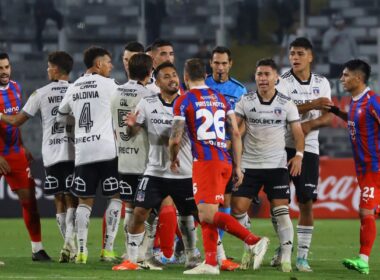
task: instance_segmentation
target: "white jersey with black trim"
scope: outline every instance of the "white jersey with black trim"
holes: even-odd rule
[[[66,93],[69,83],[68,81],[62,80],[57,81],[53,81],[45,86],[33,92],[21,111],[29,117],[34,117],[39,110],[41,114],[41,121],[43,133],[42,142],[42,151],[43,163],[46,168],[57,163],[65,161],[74,161],[74,131],[73,122],[65,124],[60,124],[56,122],[56,117],[58,110],[58,108]]]
[[[70,85],[65,96],[60,105],[59,110],[59,115],[68,115],[71,111],[75,119],[75,166],[113,159],[117,156],[116,141],[113,128],[111,109],[111,98],[117,87],[116,83],[112,79],[96,74],[85,74]]]
[[[138,134],[133,137],[129,137],[126,132],[126,125],[123,119],[129,112],[135,112],[136,106],[143,97],[149,96],[155,94],[149,90],[142,84],[134,80],[129,80],[125,85],[118,86],[111,102],[111,107],[118,148],[118,171],[122,174],[143,174],[147,164],[149,145],[146,130],[140,130]]]
[[[168,142],[171,132],[173,120],[173,104],[167,104],[158,94],[141,99],[135,111],[138,111],[137,123],[144,126],[148,133],[149,147],[149,151],[148,164],[144,174],[157,177],[178,179],[183,178],[192,178],[192,158],[190,141],[186,133],[184,133],[178,156],[180,162],[179,173],[173,173],[170,169],[170,160],[169,155]]]
[[[246,124],[246,133],[243,140],[242,168],[249,169],[260,169],[287,168],[287,157],[285,149],[285,136],[287,124],[299,121],[299,116],[297,108],[290,98],[276,91],[272,99],[265,103],[257,92],[251,92],[244,94],[236,105],[235,110],[236,115],[244,119]]]
[[[283,74],[279,80],[279,82],[276,86],[277,90],[289,96],[297,106],[310,102],[321,97],[325,97],[331,99],[331,89],[329,81],[325,77],[318,74],[312,73],[310,77],[307,81],[301,81],[295,76],[292,70],[290,70]],[[305,151],[310,153],[319,154],[319,142],[318,140],[319,130],[313,130],[305,136]],[[315,119],[321,116],[322,112],[319,110],[312,110],[300,115],[301,122],[304,122]],[[286,135],[286,147],[295,148],[294,139],[289,129]]]

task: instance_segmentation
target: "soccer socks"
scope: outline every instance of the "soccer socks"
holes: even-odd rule
[[[104,243],[104,249],[108,251],[113,251],[114,240],[115,240],[117,233],[121,214],[122,202],[120,199],[113,199],[115,198],[109,200],[108,206],[105,213],[106,223],[106,233]]]
[[[258,237],[253,234],[247,229],[240,224],[236,219],[229,215],[219,212],[218,212],[214,215],[213,224],[213,225],[224,230],[242,240],[247,244],[250,245],[256,244],[260,239],[260,237]]]
[[[146,222],[145,223],[145,227],[146,233],[143,241],[142,246],[139,251],[139,255],[141,254],[140,253],[145,255],[145,259],[149,259],[154,256],[153,255],[153,250],[155,238],[156,236],[158,219],[156,215],[152,213],[151,213]]]
[[[292,223],[289,214],[289,210],[288,206],[282,205],[284,206],[279,206],[272,209],[273,214],[277,221],[277,231],[279,239],[281,246],[281,263],[287,262],[290,263],[291,261],[291,255],[293,243],[294,235],[294,231]]]
[[[307,259],[310,246],[312,238],[312,235],[314,227],[313,226],[309,226],[297,225],[297,233],[298,245],[297,258]]]
[[[229,214],[230,216],[231,211],[231,207],[219,207],[219,212],[226,213],[224,214]],[[224,235],[224,231],[220,229],[218,229],[218,233],[220,237],[220,239],[222,239]]]
[[[196,231],[194,221],[194,217],[191,215],[187,216],[179,216],[179,227],[182,234],[182,239],[183,241],[186,254],[193,255],[195,250],[196,244]]]
[[[250,230],[251,226],[250,219],[246,211],[245,213],[241,214],[234,214],[233,217],[243,226],[247,229]],[[248,244],[244,243],[245,248],[248,249]]]
[[[139,247],[142,243],[144,236],[145,232],[141,232],[143,233],[133,234],[128,233],[128,257],[129,261],[133,263],[137,263],[137,262]]]
[[[364,255],[367,256],[367,261],[368,263],[368,258],[370,255],[372,248],[373,245],[376,238],[376,227],[375,216],[373,215],[367,215],[362,218],[361,217],[360,238],[360,255]]]
[[[67,247],[68,245],[71,247],[75,246],[73,241],[75,233],[75,229],[74,225],[75,221],[75,216],[76,208],[68,208],[66,214],[66,221],[65,242],[64,246]]]
[[[30,237],[31,242],[41,242],[41,232],[40,217],[38,212],[36,199],[34,197],[30,199],[25,199],[20,201],[22,208],[23,218]]]
[[[161,250],[166,258],[170,258],[173,254],[174,242],[175,233],[177,225],[177,221],[176,210],[174,206],[165,206],[161,208],[159,215],[159,224],[160,244]]]
[[[206,223],[205,222],[201,222],[202,235],[203,239],[204,253],[205,259],[205,263],[214,266],[218,265],[217,264],[217,249],[218,233],[217,228],[215,225]]]
[[[219,234],[217,242],[217,260],[220,265],[221,265],[223,260],[227,259],[227,256],[226,258],[224,247]]]
[[[56,219],[59,230],[63,238],[64,239],[65,239],[66,229],[66,212],[62,212],[64,213],[57,213],[56,215]]]
[[[128,226],[129,222],[132,218],[133,214],[133,208],[131,208],[125,207],[125,214],[123,222],[125,238],[125,247],[127,251],[128,243]]]
[[[87,248],[88,228],[92,209],[90,206],[83,204],[79,204],[76,211],[76,217],[75,221],[77,230],[77,237],[78,253],[83,253],[87,254]]]

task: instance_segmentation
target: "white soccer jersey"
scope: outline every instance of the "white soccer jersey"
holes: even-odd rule
[[[32,93],[22,110],[28,117],[34,117],[38,111],[40,111],[43,134],[42,141],[42,154],[44,166],[47,167],[60,162],[74,160],[74,128],[72,124],[66,124],[66,125],[57,123],[55,119],[58,111],[58,108],[65,95],[67,89],[69,85],[68,81],[61,80],[59,81],[54,81]]]
[[[173,120],[173,104],[166,104],[161,98],[158,94],[141,99],[135,111],[138,111],[137,123],[144,125],[148,133],[149,145],[149,153],[148,164],[144,174],[145,175],[167,178],[192,178],[192,158],[190,140],[185,132],[184,135],[178,156],[180,162],[179,173],[173,173],[170,169],[170,162],[168,144],[169,137],[170,137]]]
[[[150,80],[146,86],[146,88],[155,93],[160,93],[160,89],[156,84],[155,82],[156,80],[153,75],[153,72]]]
[[[64,98],[59,108],[59,114],[66,115],[72,112],[75,119],[75,166],[113,159],[117,156],[116,143],[113,127],[111,109],[111,98],[117,87],[114,80],[107,78],[97,74],[85,74],[70,85]]]
[[[322,97],[325,97],[331,99],[331,90],[329,81],[325,77],[311,72],[311,76],[308,81],[301,81],[293,74],[292,70],[290,70],[282,75],[277,86],[276,85],[277,90],[289,96],[297,106],[310,102],[315,99]],[[305,151],[317,154],[319,154],[319,142],[318,140],[319,130],[313,130],[305,136]],[[303,122],[315,119],[321,116],[322,112],[319,110],[312,110],[300,115],[301,122]],[[289,130],[286,136],[286,147],[294,148],[294,140]]]
[[[244,145],[242,157],[242,168],[249,169],[263,169],[286,168],[287,161],[287,157],[285,149],[285,136],[287,124],[292,122],[299,121],[299,116],[297,108],[290,98],[278,92],[277,92],[270,102],[264,102],[257,92],[251,92],[243,95],[240,101],[236,104],[235,111],[237,116],[244,118],[246,125],[246,133],[243,140]]]
[[[118,87],[112,99],[111,106],[118,148],[118,172],[124,174],[143,174],[146,167],[149,147],[146,130],[141,130],[135,137],[129,137],[126,133],[126,125],[123,118],[128,112],[134,112],[139,101],[144,97],[155,94],[142,85],[134,80],[130,80],[125,84]]]

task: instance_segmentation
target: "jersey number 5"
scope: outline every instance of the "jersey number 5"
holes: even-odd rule
[[[88,103],[84,103],[80,116],[79,121],[79,127],[84,128],[85,128],[86,133],[89,133],[91,130],[92,125],[93,127],[93,122],[91,119],[91,114],[90,103],[86,102]]]
[[[205,109],[199,109],[196,113],[197,120],[203,118],[203,122],[197,130],[197,136],[198,140],[210,140],[218,138],[224,140],[225,138],[225,110],[218,110],[213,114],[209,110]],[[210,131],[211,126],[214,125],[214,130]]]

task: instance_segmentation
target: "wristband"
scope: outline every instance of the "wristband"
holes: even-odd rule
[[[303,152],[297,151],[295,155],[296,156],[300,156],[302,159],[304,154],[303,153]]]

